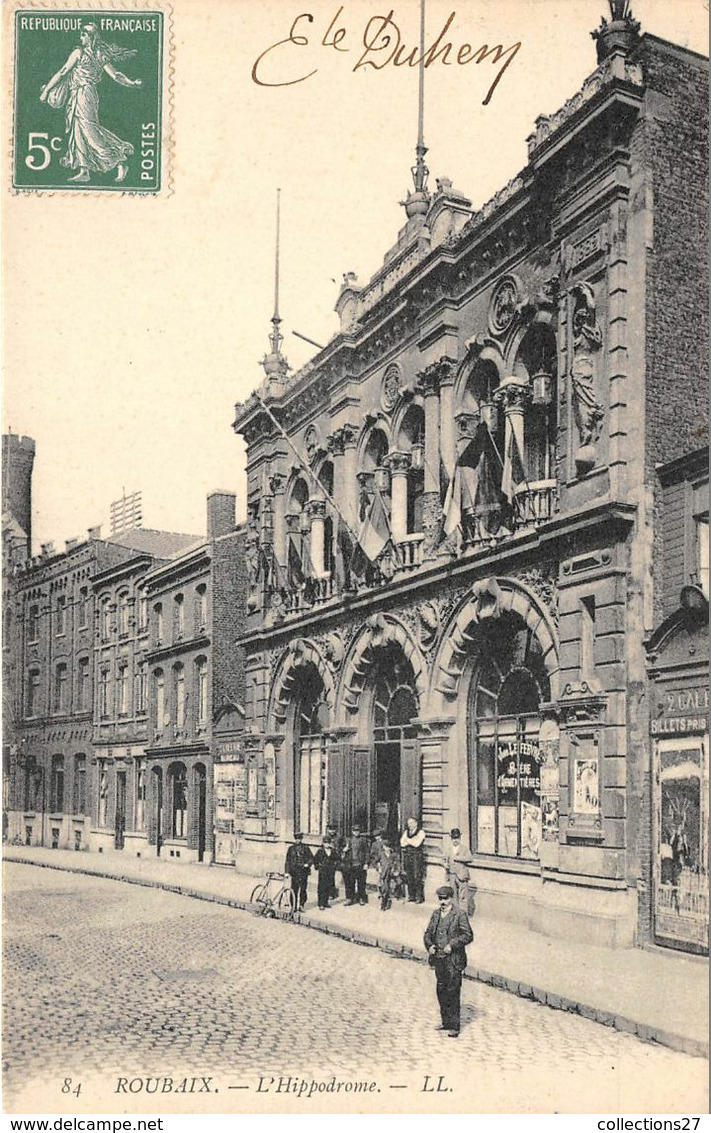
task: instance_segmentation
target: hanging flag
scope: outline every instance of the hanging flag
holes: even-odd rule
[[[501,491],[513,506],[515,499],[515,489],[521,484],[526,482],[526,477],[517,439],[514,429],[511,427],[507,443],[501,483]]]
[[[473,511],[478,487],[478,467],[489,432],[484,424],[480,424],[475,434],[458,457],[453,476],[448,486],[443,508],[444,515],[441,532],[442,538],[450,536],[458,527],[462,528],[462,513]]]
[[[293,590],[297,588],[303,584],[305,577],[302,560],[293,535],[289,534],[288,539],[287,564],[287,578],[289,588]]]
[[[392,538],[389,520],[379,488],[375,487],[369,513],[363,525],[358,541],[361,549],[371,563],[375,562]]]
[[[345,522],[339,517],[337,521],[335,568],[338,591],[348,590],[352,588],[353,560],[356,545]]]

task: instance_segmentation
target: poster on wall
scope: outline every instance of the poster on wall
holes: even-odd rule
[[[596,815],[599,810],[599,762],[597,758],[574,759],[574,786],[573,799],[575,812],[581,814]]]

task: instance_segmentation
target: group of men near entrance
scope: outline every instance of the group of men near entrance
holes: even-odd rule
[[[393,899],[407,898],[409,902],[424,904],[425,852],[425,833],[415,818],[409,818],[397,844],[380,831],[370,838],[357,823],[353,825],[349,836],[343,839],[331,825],[315,855],[299,832],[286,854],[285,872],[290,875],[296,908],[303,911],[307,901],[310,872],[313,867],[318,874],[317,891],[318,908],[325,911],[336,896],[336,873],[341,872],[345,894],[344,906],[368,904],[366,880],[369,866],[377,869],[380,906],[382,910],[390,909]],[[430,919],[424,937],[430,965],[435,970],[437,994],[442,1022],[438,1029],[453,1037],[459,1035],[462,976],[467,964],[465,946],[474,939],[468,917],[471,902],[469,865],[471,853],[462,841],[460,830],[453,828],[445,849],[445,869],[448,884],[437,889],[438,907]]]
[[[337,895],[336,874],[341,872],[345,896],[344,906],[368,904],[366,881],[368,867],[377,869],[380,906],[383,911],[390,908],[394,899],[403,899],[420,904],[424,903],[425,859],[425,832],[415,818],[409,818],[397,842],[380,831],[369,837],[358,823],[353,824],[349,837],[342,837],[332,825],[328,827],[321,846],[313,852],[301,833],[296,833],[286,856],[285,871],[290,877],[297,911],[304,910],[308,897],[308,886],[312,868],[317,872],[317,902],[319,910],[326,910]],[[451,831],[445,854],[446,878],[453,888],[456,907],[468,910],[470,901],[469,879],[470,852],[461,840],[461,832],[456,828]]]

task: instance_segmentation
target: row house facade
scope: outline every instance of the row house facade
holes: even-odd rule
[[[88,781],[92,750],[95,613],[93,581],[96,574],[133,554],[125,546],[100,539],[98,529],[91,529],[86,541],[69,540],[64,551],[56,554],[51,544],[44,545],[41,553],[15,566],[12,590],[13,620],[7,638],[16,658],[16,677],[11,692],[14,704],[7,810],[7,837],[23,844],[82,849],[89,847],[91,826]]]
[[[144,580],[149,624],[145,653],[148,734],[141,766],[143,776],[141,789],[143,829],[132,841],[142,840],[146,851],[175,859],[234,863],[234,783],[244,765],[242,738],[244,715],[244,668],[237,640],[244,629],[246,578],[243,529],[235,523],[235,495],[228,492],[215,492],[208,497],[208,536],[205,542],[184,555],[151,571]]]
[[[247,445],[248,506],[245,758],[250,802],[239,816],[238,865],[256,868],[279,861],[297,829],[316,844],[330,822],[345,830],[354,819],[394,835],[411,815],[424,822],[431,888],[439,876],[444,835],[458,825],[471,843],[479,910],[547,932],[623,947],[650,934],[652,778],[646,640],[658,624],[654,542],[659,538],[656,464],[697,448],[707,426],[706,189],[706,59],[649,35],[628,15],[606,22],[596,31],[598,66],[560,112],[537,118],[523,171],[478,211],[443,177],[430,194],[421,176],[405,203],[407,221],[379,271],[364,285],[347,273],[336,306],[341,329],[305,368],[293,374],[283,356],[277,315],[262,385],[236,409],[235,429]]]

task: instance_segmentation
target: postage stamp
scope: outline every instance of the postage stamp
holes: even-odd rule
[[[164,15],[158,11],[32,9],[15,12],[14,127],[13,181],[15,189],[123,191],[157,193],[162,185],[162,118]]]

